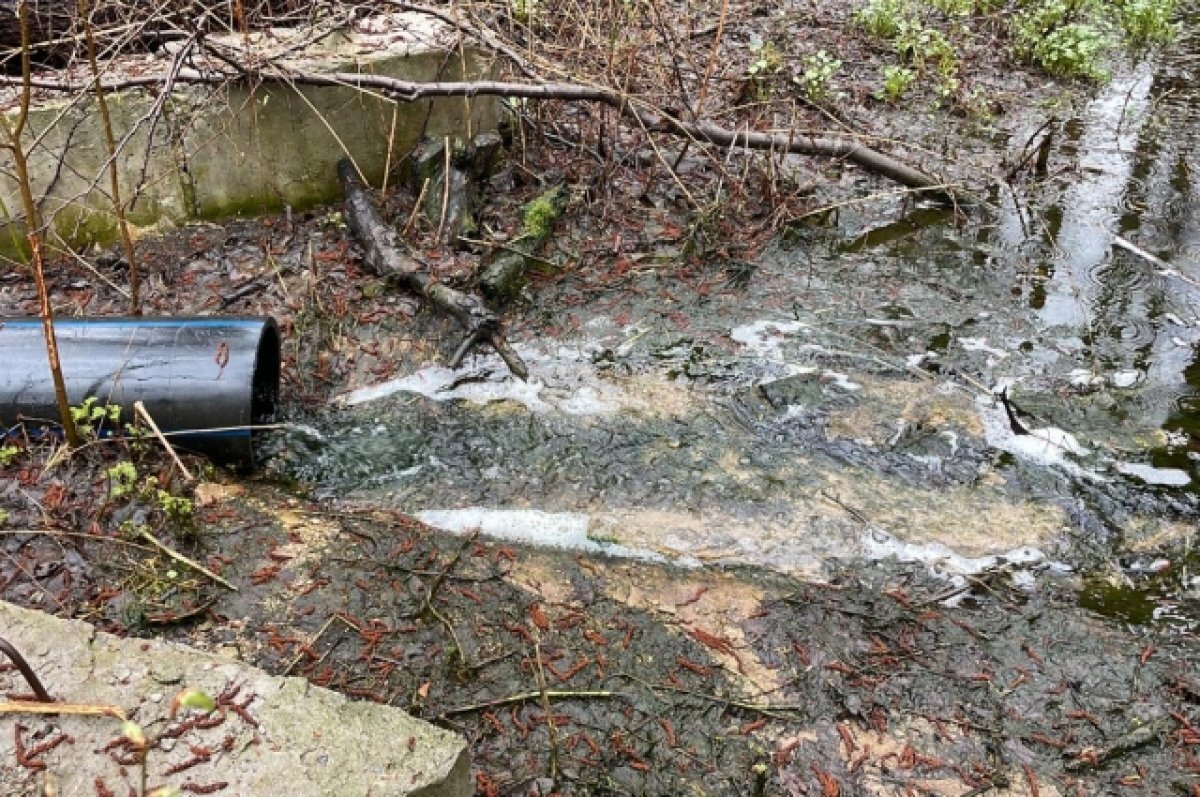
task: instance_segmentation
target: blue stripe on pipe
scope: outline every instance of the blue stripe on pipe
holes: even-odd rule
[[[104,325],[130,327],[219,327],[242,326],[261,326],[263,321],[248,319],[235,320],[230,319],[99,319],[77,320],[62,318],[55,320],[55,326],[99,326]],[[41,319],[0,319],[0,330],[7,326],[20,327],[42,327]]]
[[[34,439],[38,439],[44,434],[50,434],[56,436],[61,435],[61,425],[56,422],[49,426],[34,427],[18,424],[3,430],[0,439],[15,438],[23,433],[28,434]],[[248,437],[252,436],[252,430],[226,430],[211,432],[196,431],[184,432],[163,431],[163,436],[184,440],[194,438],[213,438],[222,437],[235,438]],[[105,439],[126,436],[111,430],[101,430],[99,437]],[[39,421],[44,425],[48,421]]]

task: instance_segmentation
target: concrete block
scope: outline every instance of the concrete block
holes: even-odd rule
[[[321,795],[411,795],[415,797],[466,797],[472,793],[467,746],[461,737],[413,718],[396,708],[351,700],[297,678],[274,677],[252,667],[177,644],[151,640],[123,639],[99,632],[84,622],[68,621],[0,602],[0,634],[21,651],[53,697],[63,702],[112,704],[122,709],[157,742],[146,757],[148,786],[216,788],[212,794],[266,797],[317,797]],[[0,797],[41,793],[49,781],[60,794],[100,794],[99,782],[112,793],[124,795],[140,784],[140,765],[130,762],[130,751],[121,746],[121,721],[108,717],[0,714]],[[183,689],[199,689],[225,704],[208,716],[185,712],[170,719],[172,699]],[[18,736],[27,752],[63,736],[67,738],[35,758],[45,769],[18,763],[15,746]],[[28,692],[18,672],[0,672],[0,694]]]
[[[386,166],[396,167],[423,135],[469,137],[497,127],[501,110],[496,98],[446,98],[405,104],[349,87],[303,87],[272,79],[252,87],[237,82],[222,86],[177,85],[169,98],[160,100],[154,91],[134,88],[107,96],[120,151],[116,159],[123,202],[137,232],[196,220],[275,211],[287,206],[300,210],[341,199],[334,164],[349,153],[372,184],[380,185]],[[288,67],[311,72],[366,72],[419,82],[468,80],[492,77],[492,62],[479,50],[453,44],[449,30],[425,15],[395,13],[360,21],[354,29],[330,34],[311,43],[311,31],[277,30],[213,40],[248,65],[285,53]],[[116,220],[108,194],[107,149],[96,101],[91,92],[72,98],[38,91],[26,133],[32,187],[44,217],[51,222],[51,238],[73,247],[116,240]],[[9,154],[0,151],[0,252],[23,248],[22,206]],[[127,76],[167,74],[173,57],[169,53],[124,57],[106,68],[105,81]],[[16,89],[0,92],[9,120],[15,119]],[[91,79],[88,71],[77,69],[67,76],[78,83]]]

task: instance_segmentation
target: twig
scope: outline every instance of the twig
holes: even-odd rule
[[[447,617],[441,613],[433,603],[434,596],[447,575],[458,563],[468,548],[472,545],[480,533],[477,528],[465,541],[445,567],[438,573],[427,588],[425,600],[421,609],[416,612],[411,616],[419,616],[428,615],[436,619],[444,626],[451,637],[460,663],[469,670],[475,668],[467,662],[466,655],[454,626]]]
[[[637,676],[627,673],[616,673],[622,677],[636,682],[653,691],[668,691],[687,695],[714,703],[753,712],[780,719],[784,719],[783,713],[803,712],[811,707],[803,704],[762,704],[721,697],[680,687],[676,687],[665,684],[657,684],[651,683]]]
[[[1185,283],[1200,289],[1200,282],[1180,272],[1165,261],[1121,236],[1113,234],[1112,239],[1112,244],[1146,260],[1159,269],[1158,273],[1163,276],[1169,276],[1174,277]]]
[[[609,699],[620,697],[620,693],[608,690],[576,691],[546,690],[540,690],[514,694],[491,700],[448,709],[438,714],[439,718],[485,710],[491,708],[545,698],[547,700],[588,699]]]
[[[130,292],[130,313],[135,316],[141,315],[139,267],[121,193],[117,160],[117,144],[107,100],[101,81],[101,73],[98,65],[95,39],[91,22],[90,0],[80,0],[80,14],[83,23],[88,62],[94,82],[96,98],[107,148],[111,198],[128,267]]]
[[[122,545],[145,551],[153,550],[146,546],[116,537],[80,532],[71,532],[52,529],[0,529],[0,536],[17,535],[61,537],[85,539]]]
[[[332,614],[326,621],[313,637],[312,636],[306,646],[311,650],[328,629],[335,619],[340,619],[346,623],[346,619],[337,614]],[[296,656],[284,671],[283,675],[289,675],[303,657],[306,652],[302,649],[300,653]],[[357,631],[362,629],[354,628]],[[320,660],[316,663],[319,664]]]
[[[444,164],[442,168],[442,192],[438,228],[434,239],[442,242],[449,206],[450,188],[453,177],[452,170],[451,153],[452,145],[448,135],[443,140]]]
[[[44,703],[50,703],[54,702],[31,667],[18,650],[5,639],[0,638],[0,651],[10,660],[26,681],[37,697],[38,701]]]
[[[187,483],[195,482],[195,478],[184,464],[146,409],[142,401],[138,400],[133,405],[135,411],[148,425],[157,438],[179,468]]]
[[[11,714],[18,713],[46,715],[107,716],[113,717],[120,720],[126,720],[127,716],[124,711],[117,706],[98,704],[49,703],[30,701],[6,701],[0,703],[0,714]]]
[[[536,668],[535,672],[539,690],[540,699],[545,716],[550,748],[550,767],[549,776],[552,782],[557,786],[558,774],[558,761],[559,753],[557,728],[554,721],[553,712],[547,692],[547,686],[540,646],[540,637],[537,628],[532,626]]]
[[[192,568],[214,581],[232,591],[238,591],[237,587],[222,577],[195,561],[171,548],[160,541],[147,530],[141,529],[139,536],[144,539],[169,557],[187,566]]]

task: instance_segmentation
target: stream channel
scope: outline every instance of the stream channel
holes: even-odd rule
[[[998,190],[964,219],[942,209],[901,204],[842,207],[825,224],[784,234],[752,265],[713,265],[705,272],[681,272],[675,249],[634,263],[616,290],[597,297],[569,279],[539,289],[539,305],[553,309],[512,334],[533,375],[526,383],[512,379],[498,358],[478,357],[456,372],[432,364],[340,395],[334,411],[294,428],[271,463],[275,472],[310,485],[317,494],[397,507],[441,528],[688,565],[753,565],[819,578],[834,561],[884,558],[924,562],[950,580],[1004,567],[1020,582],[1052,572],[1083,573],[1083,604],[1126,621],[1168,623],[1192,630],[1200,618],[1200,558],[1190,553],[1200,489],[1200,28],[1188,25],[1181,42],[1156,63],[1128,69],[1056,128],[1047,179],[1033,189]],[[1018,156],[1033,129],[996,143]],[[1004,389],[1018,415],[1019,434],[996,396]]]

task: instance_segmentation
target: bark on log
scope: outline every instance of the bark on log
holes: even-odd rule
[[[491,344],[513,373],[524,380],[528,375],[528,370],[518,355],[509,347],[500,330],[500,319],[476,297],[435,282],[416,260],[405,253],[398,233],[384,221],[349,160],[343,159],[338,162],[338,173],[346,195],[347,220],[349,228],[364,250],[364,264],[376,275],[398,281],[401,285],[419,294],[439,309],[454,317],[467,332],[467,336],[451,359],[450,367],[457,368],[470,350],[481,343]]]

